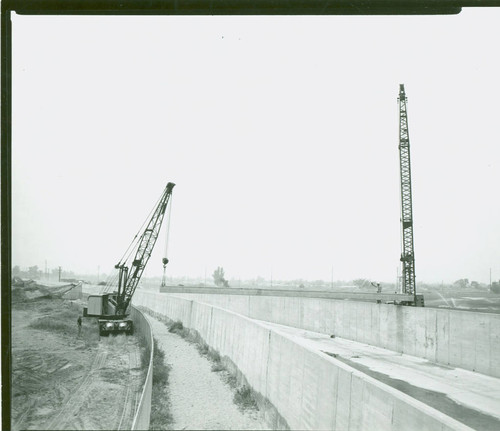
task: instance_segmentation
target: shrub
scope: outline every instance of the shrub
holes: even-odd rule
[[[251,389],[246,386],[243,386],[236,391],[233,399],[234,403],[238,405],[242,409],[258,409],[257,405],[252,395]]]
[[[203,356],[208,354],[209,350],[209,348],[207,344],[203,343],[199,343],[198,345],[197,343],[197,349],[200,354],[201,355]]]
[[[181,321],[176,321],[170,325],[169,332],[174,333],[178,333],[184,329],[183,325]]]
[[[210,349],[208,353],[208,355],[212,361],[217,362],[221,362],[221,358],[219,353],[216,350]]]
[[[214,372],[218,372],[226,370],[225,366],[220,362],[216,362],[212,365],[211,370]]]

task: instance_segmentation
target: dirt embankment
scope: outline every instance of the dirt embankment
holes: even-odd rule
[[[12,306],[12,430],[29,429],[129,429],[145,376],[145,370],[141,365],[141,349],[138,338],[123,335],[99,339],[97,322],[90,318],[84,318],[81,333],[78,333],[77,318],[81,313],[81,304],[59,299],[40,299],[36,301],[19,302]]]

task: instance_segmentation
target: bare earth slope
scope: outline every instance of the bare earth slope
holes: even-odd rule
[[[76,316],[79,311],[64,300],[46,300],[15,305],[12,314],[12,430],[29,429],[130,429],[132,418],[144,379],[144,371],[140,367],[140,348],[136,338],[123,336],[103,338],[99,341],[77,336]],[[54,315],[67,316],[73,331],[37,329],[40,319],[52,320]],[[98,330],[85,321],[83,332]]]

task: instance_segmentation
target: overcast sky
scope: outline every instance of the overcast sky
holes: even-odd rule
[[[415,249],[417,282],[451,282],[462,277],[488,283],[490,267],[494,279],[500,279],[500,152],[499,131],[500,62],[498,52],[500,9],[465,9],[458,16],[380,17],[239,17],[13,16],[13,251],[13,265],[61,267],[78,272],[110,272],[169,181],[175,182],[170,233],[168,272],[172,275],[209,276],[217,265],[225,267],[226,277],[331,280],[350,280],[356,278],[395,282],[400,254],[400,212],[397,96],[400,82],[406,85],[411,150]],[[147,275],[161,275],[163,245],[159,242],[147,268]]]

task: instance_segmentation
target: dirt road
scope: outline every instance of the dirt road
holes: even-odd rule
[[[222,430],[241,429],[269,429],[256,411],[240,411],[233,401],[234,390],[222,380],[220,373],[213,372],[211,368],[212,364],[207,358],[201,356],[195,346],[177,335],[169,332],[167,326],[150,315],[146,316],[151,323],[155,337],[160,347],[165,353],[165,361],[169,363],[171,367],[168,390],[171,403],[171,412],[174,420],[173,429]]]
[[[12,316],[12,367],[12,430],[29,429],[130,429],[136,403],[140,395],[145,373],[141,366],[141,349],[136,338],[123,335],[116,337],[103,337],[99,342],[96,335],[95,343],[77,336],[76,316],[79,310],[66,301],[58,300],[46,300],[14,306]],[[61,330],[55,331],[40,324],[40,330],[37,325],[51,320],[55,314],[71,317],[72,331]]]

